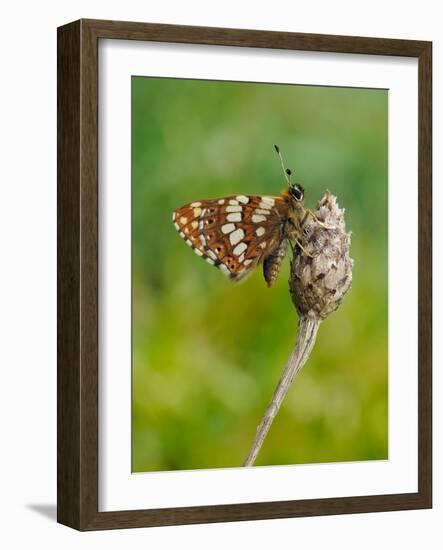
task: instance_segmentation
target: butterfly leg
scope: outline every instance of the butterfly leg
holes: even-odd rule
[[[297,238],[293,238],[293,239],[295,243],[302,251],[307,257],[312,258],[314,258],[313,257],[303,246]],[[294,254],[294,248],[292,243],[291,242],[291,247]]]
[[[328,230],[335,229],[335,227],[333,226],[331,226],[320,221],[312,211],[308,209],[306,209],[306,213],[304,218],[302,222],[302,227],[308,216],[311,216],[318,224],[319,225],[325,229],[330,229]]]

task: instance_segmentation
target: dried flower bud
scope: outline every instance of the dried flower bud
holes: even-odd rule
[[[351,286],[353,261],[349,256],[350,234],[345,232],[344,210],[339,209],[336,198],[328,190],[317,206],[315,214],[318,220],[326,224],[329,228],[324,228],[313,219],[306,224],[303,237],[300,242],[312,258],[303,253],[296,254],[291,263],[291,272],[289,283],[292,300],[301,317],[322,320],[338,308],[345,294]]]

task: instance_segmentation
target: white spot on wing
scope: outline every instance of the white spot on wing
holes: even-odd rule
[[[259,209],[261,208],[254,210],[254,213],[258,214],[269,215],[270,211],[271,210],[265,209]]]
[[[251,264],[252,263],[252,259],[248,259],[244,261],[244,265],[247,266]]]
[[[242,212],[242,206],[238,205],[231,205],[226,207],[226,212]]]
[[[231,233],[229,238],[231,243],[233,246],[240,242],[244,237],[245,235],[243,229],[239,228],[233,232]]]
[[[240,257],[238,259],[239,263],[242,263],[243,262],[245,257],[245,253],[242,253]]]
[[[249,202],[249,198],[246,196],[242,195],[238,195],[237,197],[236,195],[236,200],[241,203],[246,204]]]
[[[187,219],[186,217],[182,216],[179,221],[180,221],[181,224],[184,225],[186,224],[188,220]]]
[[[184,233],[181,231],[180,230],[179,234],[182,238],[186,238]]]
[[[261,226],[257,228],[255,232],[256,232],[256,235],[260,237],[261,236],[265,233],[265,228]]]
[[[194,208],[195,207],[199,207],[201,206],[201,202],[192,202],[190,206]]]
[[[227,234],[235,230],[235,225],[232,223],[227,223],[229,224],[224,224],[221,228],[221,230],[223,234]]]
[[[224,204],[225,200],[223,199],[219,199],[218,202],[218,204]]]
[[[179,232],[179,228],[180,229],[178,224],[175,222],[174,221],[174,226]]]
[[[274,206],[275,202],[275,199],[271,197],[264,196],[263,198],[262,196],[262,202],[265,203],[269,204],[271,207]]]
[[[266,221],[266,216],[262,215],[260,215],[254,214],[252,217],[252,222],[255,223],[260,223],[264,221]]]
[[[242,218],[242,216],[240,212],[234,212],[236,213],[231,213],[227,215],[227,221],[234,222],[240,222]]]
[[[214,265],[214,261],[211,258],[207,257],[206,256],[205,261],[212,265]]]
[[[210,256],[213,260],[217,260],[218,259],[217,256],[212,250],[208,249],[206,251],[209,257]]]
[[[193,209],[193,211],[194,217],[198,217],[200,216],[202,211],[201,208],[197,208],[199,207]]]
[[[229,202],[230,205],[239,205],[239,202],[238,201],[234,199],[230,199]]]
[[[218,265],[218,268],[224,273],[229,276],[230,275],[230,271],[229,270],[225,264],[222,263]]]
[[[194,249],[194,250],[197,255],[201,257],[202,255],[203,257],[203,253],[197,248]]]
[[[263,249],[265,248],[267,243],[265,242],[267,241],[264,241],[260,243],[259,246]]]
[[[175,210],[172,214],[172,220],[175,221],[176,215]]]
[[[247,248],[247,245],[243,242],[242,242],[236,246],[233,251],[233,252],[236,256],[240,256]]]
[[[191,225],[192,225],[193,230],[194,229],[197,229],[198,225],[199,225],[197,221],[194,220]]]

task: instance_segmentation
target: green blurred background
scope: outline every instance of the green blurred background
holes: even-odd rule
[[[274,288],[267,289],[260,269],[242,284],[234,285],[223,274],[198,258],[178,235],[171,221],[172,211],[187,202],[231,194],[278,194],[286,185],[272,144],[279,142],[287,164],[305,188],[305,204],[312,210],[327,188],[338,197],[340,205],[346,208],[347,228],[353,232],[351,254],[355,261],[353,285],[340,308],[322,324],[312,356],[288,393],[255,464],[263,465],[387,459],[388,451],[387,166],[388,142],[388,91],[376,90],[132,77],[132,220],[133,337],[132,471],[238,467],[244,461],[258,425],[296,339],[297,315],[288,294],[288,259]]]

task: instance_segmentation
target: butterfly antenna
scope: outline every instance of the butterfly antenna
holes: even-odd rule
[[[291,185],[291,180],[290,178],[292,173],[290,169],[286,169],[284,163],[283,159],[279,146],[275,143],[274,147],[280,159],[281,164],[284,175],[287,181],[288,185]]]

